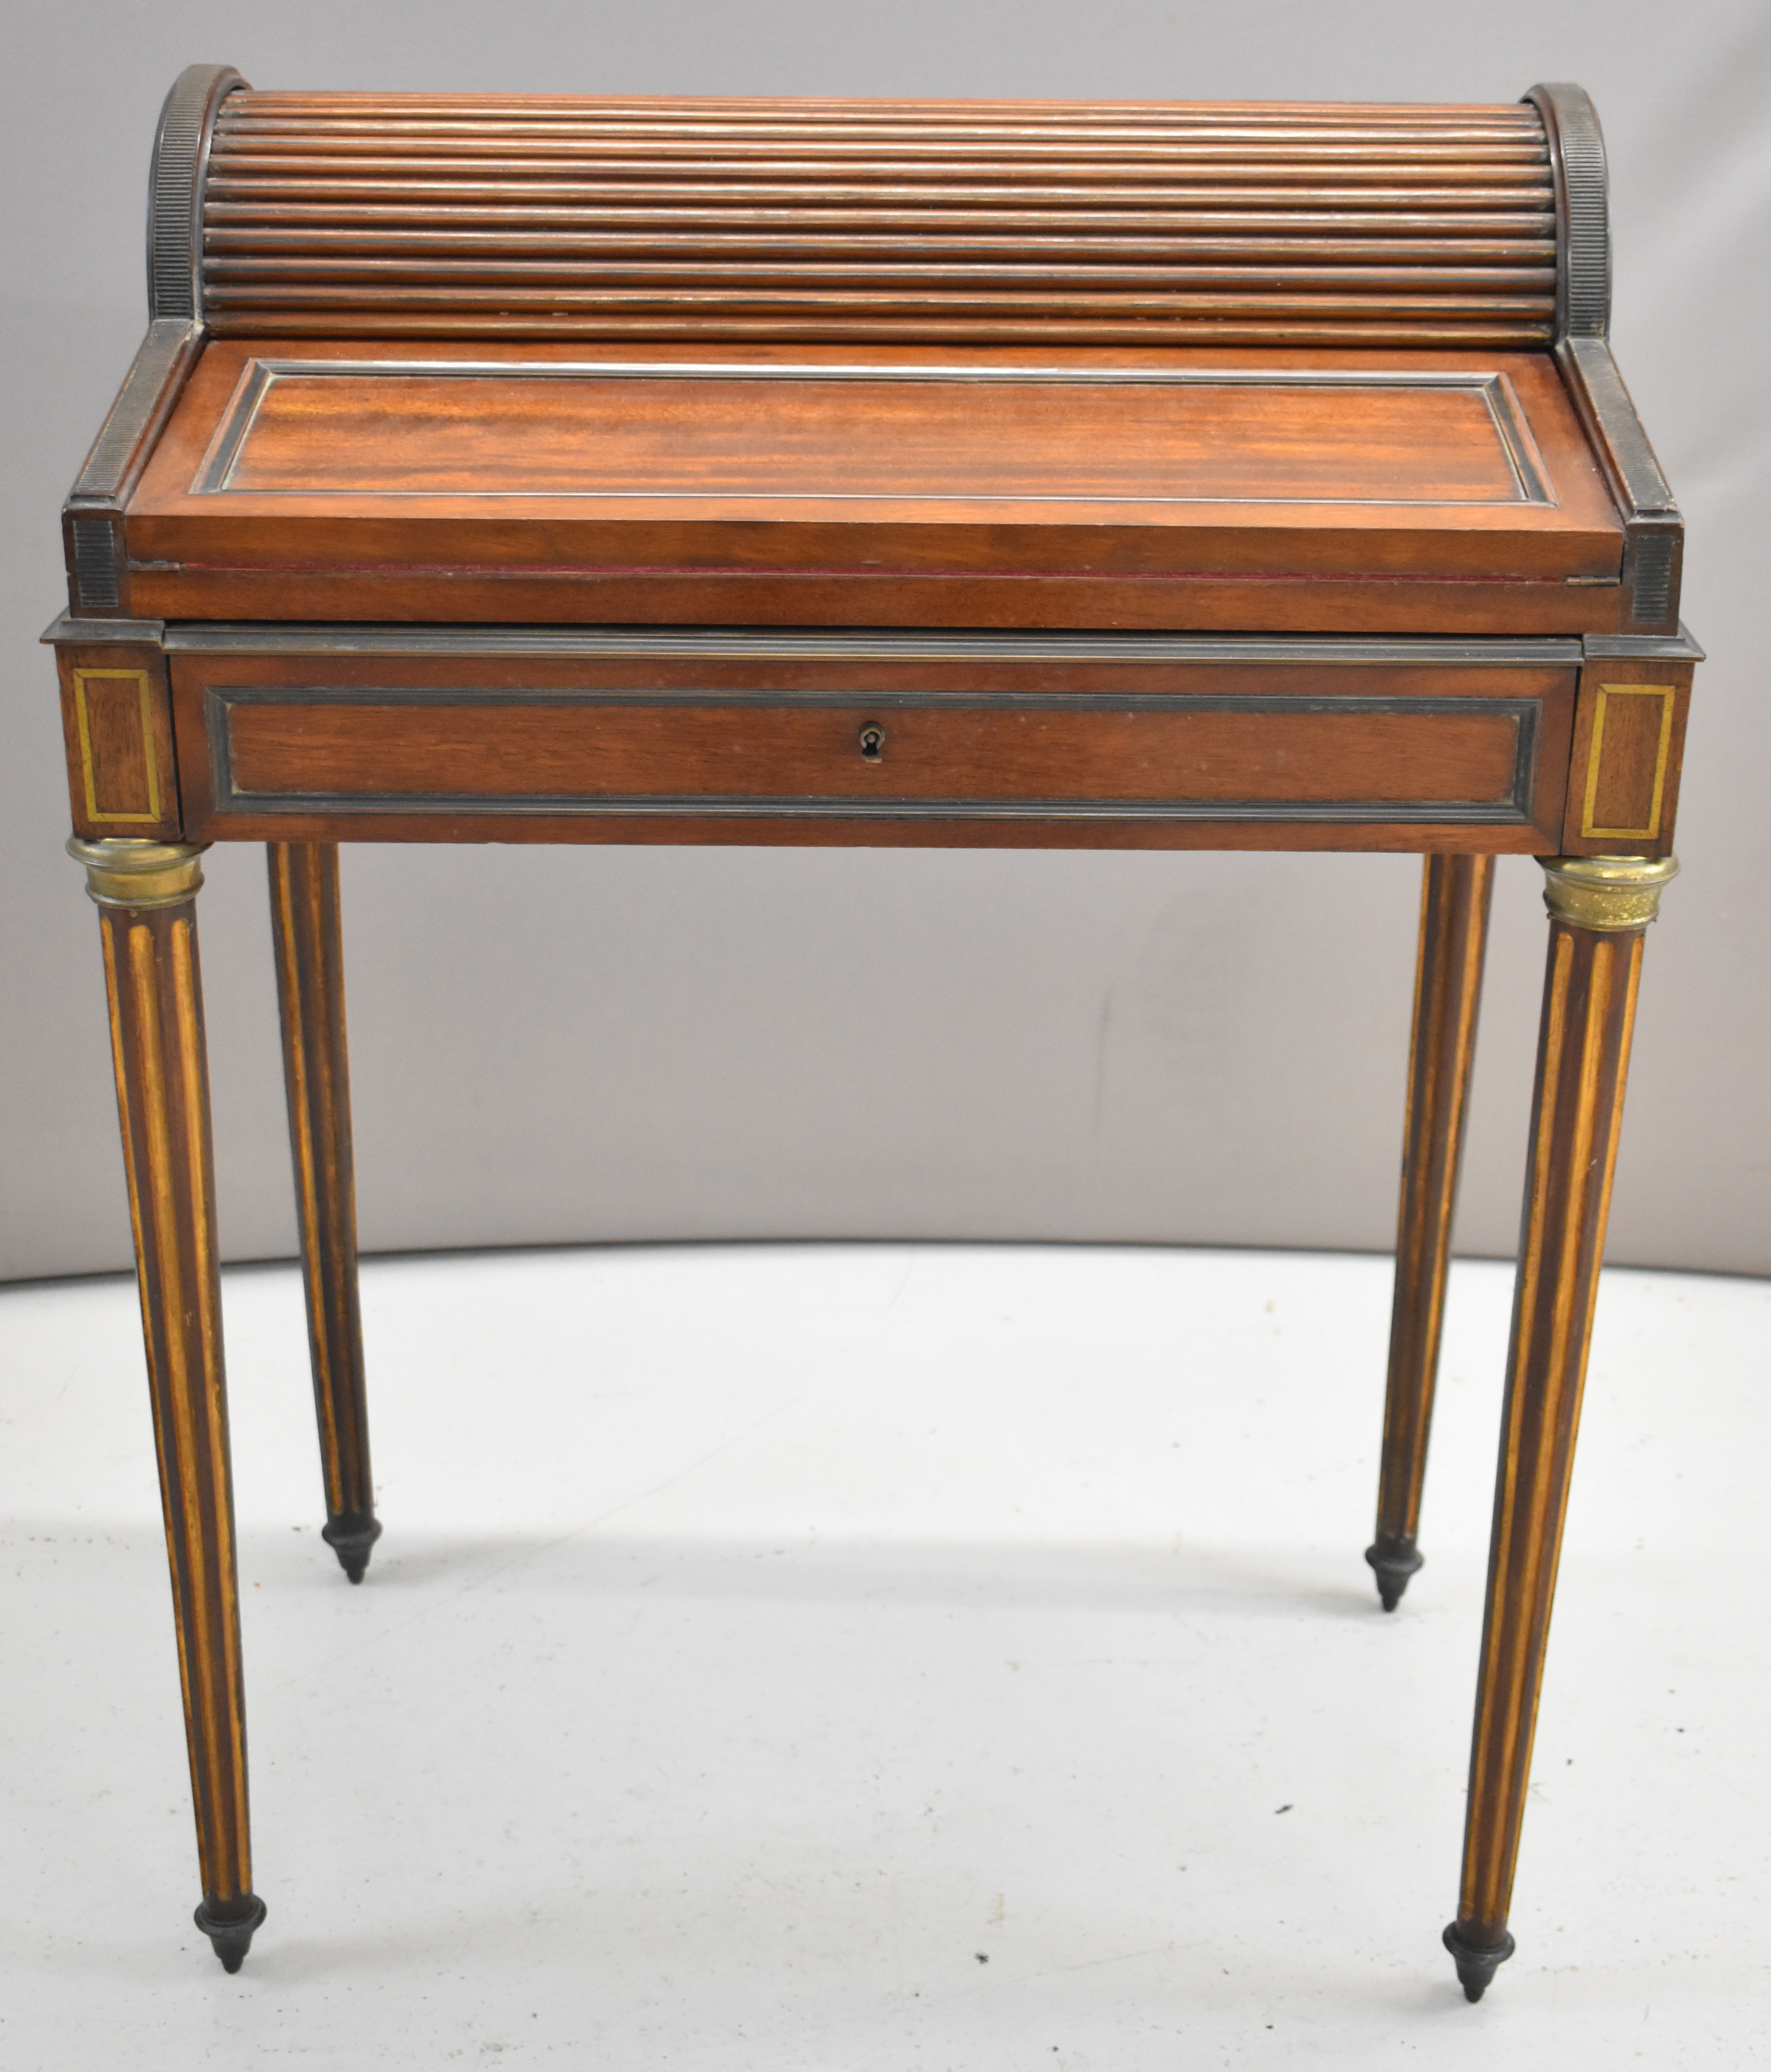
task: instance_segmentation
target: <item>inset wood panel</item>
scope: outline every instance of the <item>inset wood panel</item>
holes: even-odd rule
[[[96,822],[157,824],[161,817],[161,780],[154,741],[154,692],[147,672],[113,668],[72,671],[73,701],[87,812]]]
[[[1677,695],[1673,685],[1600,684],[1595,697],[1591,750],[1581,832],[1586,838],[1654,838],[1659,832]]]
[[[159,649],[142,643],[90,642],[57,647],[72,826],[78,833],[99,837],[161,838],[179,832],[179,804],[165,660]]]
[[[1671,850],[1693,670],[1690,664],[1602,656],[1591,660],[1583,673],[1577,710],[1563,848],[1565,853],[1664,855]]]
[[[1192,375],[1102,370],[1093,377],[1002,369],[805,371],[778,368],[475,369],[265,360],[249,361],[194,488],[203,494],[692,499],[1176,503],[1513,504],[1548,501],[1534,448],[1505,376]]]
[[[717,804],[790,813],[841,805],[855,812],[982,812],[1007,803],[1054,812],[1119,808],[1161,813],[1233,806],[1253,816],[1528,819],[1534,711],[1528,701],[1339,698],[1319,708],[1301,700],[1187,698],[1079,703],[1056,695],[988,705],[945,693],[892,694],[788,707],[699,698],[474,702],[418,692],[403,699],[249,697],[212,693],[212,740],[224,759],[229,800],[252,807],[289,803],[480,803],[487,810],[549,805],[673,811]]]

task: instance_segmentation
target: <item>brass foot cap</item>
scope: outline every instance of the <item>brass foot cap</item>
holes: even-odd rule
[[[236,1900],[218,1903],[213,1909],[207,1899],[196,1909],[193,1918],[199,1929],[208,1937],[226,1972],[237,1974],[249,1949],[253,1935],[266,1918],[266,1905],[255,1894],[248,1893]]]
[[[1453,1922],[1443,1931],[1444,1945],[1454,1959],[1458,1978],[1467,2000],[1472,2004],[1480,2001],[1500,1964],[1513,1956],[1516,1946],[1512,1934],[1503,1931],[1501,1942],[1492,1947],[1478,1947],[1466,1941],[1460,1931],[1463,1924]]]

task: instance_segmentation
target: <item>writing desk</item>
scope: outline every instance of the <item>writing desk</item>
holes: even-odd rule
[[[336,861],[341,840],[1410,850],[1426,859],[1388,1396],[1373,1568],[1387,1611],[1411,1576],[1494,856],[1542,861],[1551,929],[1458,1914],[1444,1938],[1472,2000],[1513,1947],[1506,1922],[1616,1148],[1643,937],[1667,879],[1694,647],[1678,623],[1681,520],[1610,356],[1604,154],[1587,97],[1556,85],[1505,107],[488,99],[255,92],[225,68],[192,68],[167,100],[151,175],[149,333],[66,507],[71,612],[56,623],[75,837],[101,926],[186,1708],[204,1896],[196,1918],[232,1971],[265,1915],[249,1868],[244,1704],[195,901],[207,844],[266,843],[329,1540],[354,1584],[381,1528],[374,1511],[358,1309]]]

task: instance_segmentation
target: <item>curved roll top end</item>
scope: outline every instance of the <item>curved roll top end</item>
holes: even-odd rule
[[[175,81],[163,107],[151,160],[147,233],[148,300],[150,320],[164,318],[198,319],[201,314],[202,193],[214,114],[225,95],[247,84],[231,67],[199,64],[186,68]]]
[[[1601,128],[1591,97],[1577,84],[1559,82],[1535,85],[1524,98],[1540,111],[1548,141],[1555,185],[1558,224],[1558,282],[1555,339],[1605,339],[1608,332],[1611,286],[1607,162]]]

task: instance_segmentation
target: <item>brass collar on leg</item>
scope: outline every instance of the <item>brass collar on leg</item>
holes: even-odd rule
[[[1678,863],[1672,856],[1658,859],[1621,857],[1561,857],[1538,858],[1546,873],[1545,902],[1553,920],[1593,931],[1627,931],[1643,928],[1657,918],[1661,892],[1678,872]]]
[[[87,868],[89,897],[102,907],[142,909],[180,904],[192,898],[203,882],[200,863],[203,847],[142,839],[87,839],[76,836],[67,842],[68,853]]]

